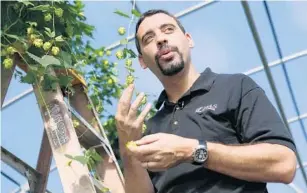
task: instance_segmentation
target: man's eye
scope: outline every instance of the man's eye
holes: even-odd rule
[[[171,27],[167,27],[165,30],[166,33],[169,33],[174,31],[175,30]]]
[[[149,36],[145,38],[145,43],[149,43],[152,39],[152,36]]]

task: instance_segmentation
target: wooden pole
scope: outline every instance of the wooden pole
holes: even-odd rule
[[[7,91],[9,87],[10,82],[14,72],[16,64],[16,62],[14,62],[13,66],[9,69],[5,69],[3,64],[1,64],[1,107],[2,107]]]
[[[46,92],[42,90],[39,86],[35,86],[34,90],[39,106],[44,123],[44,125],[58,170],[59,175],[62,183],[64,192],[67,193],[89,193],[96,192],[92,181],[89,175],[89,171],[86,165],[83,165],[77,161],[73,161],[69,167],[68,162],[71,160],[64,155],[68,154],[72,156],[83,155],[82,150],[80,145],[71,119],[60,88],[57,84],[56,91],[50,91]],[[50,69],[49,72],[51,75],[55,75],[54,71]]]

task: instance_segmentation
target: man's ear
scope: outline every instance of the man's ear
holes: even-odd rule
[[[140,64],[143,69],[146,69],[147,67],[147,65],[146,65],[142,56],[143,55],[139,55],[138,58]]]
[[[188,41],[190,49],[191,48],[195,47],[194,46],[194,42],[192,38],[191,34],[187,33],[185,35]]]

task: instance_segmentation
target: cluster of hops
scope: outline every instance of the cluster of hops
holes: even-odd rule
[[[3,64],[5,69],[10,69],[13,65],[13,59],[9,58],[5,58],[7,59],[4,59]]]
[[[43,46],[44,51],[48,51],[51,47],[53,45],[49,42],[45,42],[43,45]]]
[[[114,80],[110,77],[109,79],[108,77],[107,84],[110,86],[112,86],[114,82]]]
[[[105,69],[109,68],[109,61],[107,60],[103,60],[103,66]]]
[[[43,46],[43,40],[39,38],[35,39],[34,38],[33,45],[38,48],[39,48]]]
[[[7,58],[3,60],[3,64],[5,69],[10,69],[13,65],[13,59],[9,57],[18,51],[14,48],[15,47],[10,46],[6,48],[6,50],[1,51],[3,52],[2,55],[6,55],[7,57]]]

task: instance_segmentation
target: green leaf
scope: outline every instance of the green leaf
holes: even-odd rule
[[[47,27],[44,27],[47,32],[51,33],[51,29]]]
[[[124,45],[128,44],[128,42],[127,38],[123,38],[125,39],[120,40],[120,44]]]
[[[62,36],[61,34],[60,36],[58,36],[54,39],[58,42],[62,42],[65,41]]]
[[[18,2],[22,3],[27,6],[30,5],[34,6],[34,4],[26,0],[18,0]]]
[[[52,90],[56,90],[57,85],[57,81],[58,81],[57,77],[52,75],[46,74],[45,73],[44,78],[42,85],[43,83],[43,89],[46,91]]]
[[[60,86],[62,87],[66,87],[71,86],[71,82],[74,78],[70,76],[66,76],[63,75],[59,76],[58,77]]]
[[[48,4],[44,4],[46,5],[41,5],[31,8],[29,8],[29,10],[36,11],[41,11],[45,12],[49,10],[50,10],[50,5]]]
[[[131,58],[136,58],[137,56],[132,49],[128,49],[127,51],[130,55]]]
[[[31,71],[28,71],[26,75],[22,77],[21,78],[21,82],[23,83],[34,84],[36,80],[35,73]]]
[[[45,55],[41,58],[37,57],[36,55],[32,54],[29,52],[26,53],[34,60],[40,64],[44,67],[46,68],[47,67],[50,65],[61,65],[61,62],[57,59],[54,57],[49,55]]]
[[[72,158],[74,157],[68,154],[65,154],[65,158],[66,157],[70,159],[74,159]]]
[[[115,13],[121,16],[128,18],[129,18],[131,17],[127,14],[122,12],[123,11],[117,10],[113,13]]]
[[[136,9],[132,9],[131,12],[131,13],[137,17],[141,17],[141,13],[137,10]]]
[[[63,51],[61,51],[59,55],[59,58],[62,65],[66,68],[74,68],[72,65],[72,59],[71,55],[67,52]]]
[[[41,64],[45,67],[49,66],[50,65],[61,65],[61,63],[58,59],[53,56],[48,55],[44,55],[41,59]]]
[[[22,39],[18,36],[10,34],[5,34],[6,36],[17,40],[20,41],[22,41]]]
[[[87,163],[87,160],[85,156],[74,156],[72,159],[79,162],[84,165]]]
[[[102,157],[95,151],[96,152],[92,154],[92,158],[96,161],[98,162],[102,161]]]

